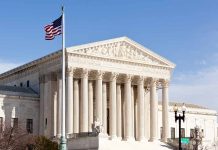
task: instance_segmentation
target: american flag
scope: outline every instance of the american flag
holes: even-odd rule
[[[59,17],[59,18],[52,22],[52,24],[47,25],[44,27],[45,33],[46,31],[45,40],[52,40],[56,37],[55,36],[62,34],[62,16]]]

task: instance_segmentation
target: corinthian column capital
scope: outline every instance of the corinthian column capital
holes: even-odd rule
[[[126,74],[125,78],[125,82],[131,82],[132,80],[132,75],[128,74]]]
[[[110,78],[111,81],[116,80],[118,76],[118,73],[112,72]]]
[[[82,78],[88,77],[88,74],[89,70],[87,69],[83,69],[82,72],[81,77],[82,75]]]
[[[98,80],[102,80],[104,73],[103,71],[99,70],[97,71],[96,72],[96,77]]]
[[[138,79],[138,84],[143,84],[144,82],[144,76],[139,76]]]
[[[74,71],[73,67],[68,67],[66,71],[68,77],[69,76],[73,76],[74,72]]]
[[[161,82],[163,88],[164,86],[165,88],[169,86],[169,80],[165,79]]]
[[[151,78],[150,83],[151,86],[157,86],[159,84],[159,80],[156,78]]]

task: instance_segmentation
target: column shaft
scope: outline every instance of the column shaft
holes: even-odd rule
[[[53,137],[57,136],[57,109],[58,95],[57,90],[54,94],[53,110],[54,115],[53,113],[53,136],[52,134]]]
[[[102,72],[98,71],[100,72],[97,72],[96,88],[96,95],[95,93],[96,101],[96,120],[97,118],[100,122],[101,124],[102,122]]]
[[[82,112],[81,117],[81,125],[80,123],[81,128],[81,132],[88,132],[88,72],[85,68],[83,71],[83,73],[81,81],[82,90],[81,109],[82,109],[81,112]]]
[[[103,126],[104,130],[103,129],[104,134],[107,134],[107,88],[106,83],[103,83],[103,93],[102,98],[103,112],[102,110],[103,124],[102,122]]]
[[[163,84],[162,88],[163,86],[162,93],[162,118],[163,132],[163,136],[162,138],[163,142],[167,142],[167,138],[169,137],[169,126],[168,122],[169,122],[168,112],[169,114],[168,109],[168,101],[169,103],[168,96],[168,82],[166,81],[165,80]]]
[[[40,112],[39,127],[39,133],[40,135],[44,135],[44,87],[45,79],[44,75],[41,75],[39,79],[40,81]]]
[[[145,124],[143,123],[145,123],[144,118],[145,120],[144,104],[144,81],[143,77],[140,77],[139,81],[138,82],[137,88],[138,98],[138,103],[139,101],[138,106],[138,140],[144,140],[144,128]]]
[[[73,70],[69,70],[68,72],[67,81],[67,90],[66,88],[67,93],[66,106],[66,133],[68,134],[72,134],[73,132]]]
[[[44,107],[44,118],[43,116],[44,124],[44,136],[48,137],[48,132],[49,128],[48,124],[49,124],[48,114],[49,114],[48,110],[50,110],[49,107],[49,95],[48,91],[49,92],[48,80],[48,76],[46,73],[45,77],[44,92],[44,105],[43,103]]]
[[[147,89],[143,89],[145,90],[144,93],[144,101],[145,99],[144,103],[145,117],[144,121],[145,119],[145,134],[144,132],[146,140],[148,140],[150,136],[150,93]]]
[[[119,83],[116,88],[116,92],[117,96],[116,101],[117,99],[117,137],[121,139],[122,137],[122,117],[121,119],[122,113],[121,111],[122,109],[121,93],[121,86]]]
[[[132,116],[131,115],[132,118],[132,135],[134,139],[136,135],[135,132],[135,95],[134,86],[135,85],[131,86],[131,108],[132,114],[131,112]]]
[[[47,113],[46,117],[47,119],[47,136],[49,137],[53,137],[54,135],[54,126],[55,122],[54,118],[55,112],[54,107],[54,103],[56,100],[56,94],[55,96],[57,89],[57,78],[55,73],[49,73],[47,77],[48,86],[48,90],[47,94],[48,92],[47,101],[48,101],[47,104],[47,109],[46,107]]]
[[[154,79],[151,80],[150,91],[150,141],[154,141],[157,140],[157,114],[158,110],[157,101],[156,96],[157,98],[156,91],[156,82],[158,82]]]
[[[74,129],[74,133],[79,133],[79,84],[78,80],[74,80],[74,89],[73,87],[74,92],[73,97],[74,95],[74,103],[73,108],[74,106],[73,111],[74,111],[73,116],[74,114],[73,120],[74,126],[73,124]]]
[[[62,97],[62,80],[61,73],[58,73],[58,103],[57,108],[58,106],[57,110],[58,108],[57,115],[57,136],[60,137],[61,133],[61,111]]]
[[[125,96],[124,94],[125,106],[125,138],[126,140],[130,140],[132,137],[132,116],[131,101],[131,76],[127,75],[124,87],[125,93],[124,92]]]
[[[118,137],[116,135],[116,114],[117,116],[116,109],[116,74],[112,74],[110,84],[110,116],[109,114],[110,118],[110,133],[111,139]]]
[[[89,128],[89,132],[92,132],[93,116],[93,84],[90,80],[88,87],[88,91],[89,90],[88,94],[89,106],[88,104],[89,110],[88,108],[89,112],[89,122],[88,120],[89,124],[88,122]]]

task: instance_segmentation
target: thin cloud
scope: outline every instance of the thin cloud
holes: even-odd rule
[[[170,99],[175,101],[186,102],[197,104],[210,108],[217,110],[218,110],[218,79],[217,81],[218,73],[218,65],[209,68],[203,69],[196,73],[187,75],[185,74],[181,74],[174,78],[174,80],[170,87]]]
[[[16,67],[21,65],[21,63],[9,63],[1,61],[0,62],[0,73],[3,73]]]

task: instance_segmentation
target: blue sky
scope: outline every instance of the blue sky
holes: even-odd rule
[[[15,0],[2,0],[0,3],[1,7],[0,12],[1,23],[0,24],[0,72],[28,62],[57,50],[61,48],[61,39],[59,37],[52,41],[45,41],[43,27],[57,18],[60,14],[61,4],[64,3],[66,16],[66,46],[71,46],[101,40],[123,36],[127,36],[148,48],[172,61],[177,65],[172,78],[170,99],[183,102],[195,103],[218,110],[218,83],[217,79],[218,75],[218,8],[218,1],[214,0],[207,1],[203,0],[146,0],[88,0],[30,0],[19,0],[19,2]]]

